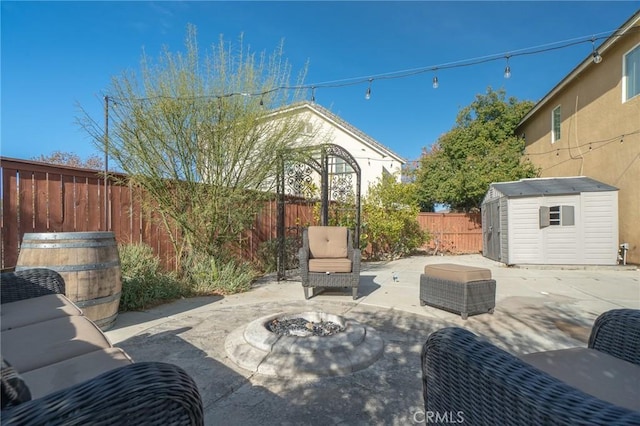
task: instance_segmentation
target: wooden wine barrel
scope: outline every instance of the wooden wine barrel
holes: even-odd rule
[[[82,309],[85,315],[103,330],[109,329],[116,320],[122,288],[120,260],[114,232],[63,232],[61,233],[25,233],[20,248],[16,270],[20,270],[38,267],[48,268],[57,271],[65,279],[66,296]]]

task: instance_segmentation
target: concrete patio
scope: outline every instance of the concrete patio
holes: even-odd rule
[[[273,276],[264,277],[247,293],[229,296],[186,299],[145,311],[120,314],[114,327],[106,333],[114,344],[126,350],[135,361],[163,361],[180,365],[196,380],[203,398],[206,424],[315,425],[343,425],[373,424],[396,425],[418,424],[423,418],[420,355],[421,347],[432,331],[449,326],[461,326],[483,336],[508,351],[516,354],[586,345],[592,323],[601,312],[622,307],[640,309],[640,272],[634,267],[508,267],[477,255],[412,257],[390,262],[363,263],[358,300],[352,301],[350,290],[326,292],[306,301],[299,281],[276,281]],[[375,329],[385,342],[382,356],[368,367],[347,375],[317,378],[303,377],[273,377],[245,370],[234,363],[225,352],[225,338],[237,328],[258,318],[280,312],[293,313],[319,311],[343,316]],[[472,316],[464,322],[460,316],[419,304],[419,276],[425,265],[445,262],[490,268],[497,282],[496,313]]]

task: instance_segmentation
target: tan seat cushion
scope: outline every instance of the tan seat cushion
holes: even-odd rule
[[[572,348],[568,349],[533,353],[522,356],[521,359],[541,370],[586,393],[619,406],[640,411],[640,366],[634,364],[593,349],[583,348]]]
[[[52,392],[66,388],[93,378],[105,372],[133,363],[130,357],[121,348],[109,348],[95,351],[72,358],[40,368],[23,373],[22,376],[32,395],[32,399],[40,398]]]
[[[107,338],[97,326],[84,316],[68,316],[33,324],[1,332],[2,357],[9,361],[18,372],[22,373],[97,350],[112,347]]]
[[[65,296],[58,294],[53,294],[34,298],[7,303],[0,305],[0,329],[3,331],[31,324],[71,315],[82,315],[82,311]]]
[[[352,272],[352,262],[347,258],[340,259],[309,259],[309,272],[319,272],[324,273],[328,272],[339,273],[348,273]]]
[[[491,280],[491,272],[489,269],[455,264],[444,263],[442,264],[425,265],[424,274],[435,278],[452,281],[461,282],[466,282],[487,280]]]
[[[348,249],[347,238],[347,227],[321,226],[310,226],[308,229],[308,234],[310,254],[310,258],[346,258]]]

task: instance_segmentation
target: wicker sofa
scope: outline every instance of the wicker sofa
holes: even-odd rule
[[[333,226],[311,226],[303,230],[303,245],[299,250],[298,254],[300,266],[301,280],[304,291],[305,300],[314,295],[315,288],[325,289],[330,288],[351,288],[353,300],[357,300],[361,263],[361,250],[354,247],[351,231],[347,227]],[[308,294],[311,288],[311,296]]]
[[[426,418],[434,422],[445,422],[452,419],[468,424],[541,425],[545,424],[584,425],[640,424],[640,310],[619,309],[606,312],[595,321],[587,347],[535,353],[517,357],[464,329],[456,327],[444,328],[431,334],[422,349],[422,374]]]
[[[0,283],[0,318],[3,368],[2,373],[2,409],[0,416],[2,425],[71,424],[203,425],[203,410],[199,391],[191,377],[175,365],[156,362],[134,363],[122,349],[113,347],[101,330],[64,296],[64,281],[59,274],[51,270],[42,268],[1,274]]]

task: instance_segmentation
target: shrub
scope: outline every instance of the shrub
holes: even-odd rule
[[[407,255],[423,245],[429,238],[428,234],[422,231],[417,220],[419,209],[415,196],[415,186],[410,183],[400,183],[391,175],[386,175],[371,187],[363,205],[363,221],[361,243],[361,247],[367,247],[370,257],[376,259],[392,259]]]
[[[258,274],[250,264],[240,262],[234,259],[222,260],[203,253],[197,253],[189,256],[184,263],[184,278],[193,294],[200,295],[206,295],[219,294],[223,295],[241,292],[249,290],[253,281]]]
[[[159,269],[159,260],[148,245],[142,244],[127,244],[119,246],[119,251],[122,274],[122,292],[119,309],[121,311],[130,311],[141,310],[184,297],[189,295],[189,290],[171,274],[162,273]]]
[[[257,253],[258,260],[263,271],[267,273],[274,272],[277,270],[278,249],[278,238],[266,241],[260,244]],[[285,238],[286,261],[285,270],[293,269],[299,266],[298,254],[299,244],[298,239],[291,237]]]
[[[118,249],[119,251],[121,267],[123,277],[140,277],[153,276],[158,274],[160,262],[149,245],[143,244],[120,244]]]

